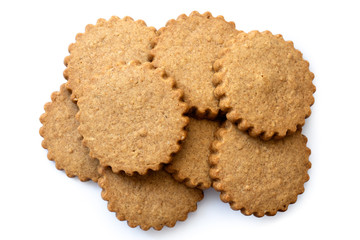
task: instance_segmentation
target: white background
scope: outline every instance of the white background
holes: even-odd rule
[[[0,107],[0,170],[0,239],[199,239],[305,239],[324,238],[360,239],[359,227],[360,201],[360,132],[359,128],[360,116],[360,17],[356,1],[299,1],[295,4],[288,1],[175,1],[61,1],[1,1],[0,6]],[[286,40],[292,40],[310,63],[310,68],[315,74],[314,84],[317,88],[311,117],[307,119],[304,131],[309,140],[308,145],[312,150],[310,180],[305,186],[305,193],[284,213],[279,213],[274,217],[257,218],[253,216],[245,216],[220,201],[219,194],[212,189],[205,191],[205,199],[198,204],[198,211],[190,214],[186,222],[178,222],[174,228],[165,227],[162,231],[134,229],[119,221],[107,209],[107,203],[101,199],[99,186],[92,182],[82,183],[76,178],[70,179],[61,171],[56,170],[53,162],[47,160],[46,151],[40,146],[42,139],[37,132],[41,125],[38,119],[43,112],[43,105],[50,100],[51,92],[58,90],[61,83],[65,82],[62,75],[64,69],[63,58],[68,55],[67,46],[73,42],[77,33],[84,32],[85,26],[90,23],[95,24],[98,18],[110,18],[113,14],[122,17],[128,15],[136,19],[144,19],[149,26],[160,28],[169,20],[183,13],[189,14],[193,9],[200,12],[211,11],[214,16],[224,15],[226,20],[235,22],[238,29],[246,31],[255,30],[269,30],[276,34],[281,33]]]

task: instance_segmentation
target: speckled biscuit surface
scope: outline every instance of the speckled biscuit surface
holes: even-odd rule
[[[213,96],[214,87],[212,83],[213,74],[214,74],[212,66],[225,42],[231,38],[231,35],[237,33],[235,29],[235,24],[231,22],[226,22],[222,16],[214,18],[208,11],[202,15],[197,12],[192,12],[188,18],[186,15],[180,15],[177,20],[170,20],[166,25],[166,27],[159,30],[159,36],[155,41],[155,46],[152,52],[154,57],[153,62],[156,67],[164,67],[166,72],[176,80],[179,87],[184,90],[184,100],[189,104],[190,108],[195,110],[196,114],[203,117],[214,118],[219,111],[218,100]]]
[[[83,86],[96,74],[101,73],[106,66],[118,62],[128,62],[132,60],[137,60],[141,62],[145,62],[149,61],[150,50],[153,45],[153,39],[156,35],[156,29],[152,27],[147,27],[144,21],[140,20],[136,21],[129,17],[121,19],[114,16],[107,21],[103,19],[99,19],[96,25],[87,25],[85,33],[76,35],[76,42],[69,46],[70,56],[66,57],[64,61],[67,68],[64,72],[65,79],[68,79],[67,87],[72,90],[72,97],[75,101],[81,95]]]
[[[187,127],[187,136],[182,145],[181,149],[174,157],[171,163],[165,168],[168,172],[172,173],[174,178],[190,187],[197,187],[201,189],[206,189],[210,187],[212,183],[212,181],[209,176],[210,165],[208,160],[210,153],[210,146],[214,139],[214,133],[219,127],[219,122],[206,120],[200,120],[191,118],[188,126]]]
[[[43,125],[40,130],[40,134],[44,139],[41,145],[46,149],[48,149],[48,159],[55,161],[56,168],[60,170],[65,170],[67,176],[72,177],[77,176],[82,181],[86,181],[90,179],[96,182],[99,177],[97,170],[98,164],[97,160],[89,157],[88,149],[82,145],[82,138],[77,129],[79,125],[75,118],[75,115],[78,111],[77,105],[70,100],[70,93],[63,84],[60,89],[60,92],[54,92],[51,96],[52,102],[45,105],[45,113],[40,118],[40,120]]]
[[[298,195],[304,192],[304,184],[309,178],[307,172],[311,165],[309,161],[310,150],[306,146],[307,138],[302,135],[300,130],[282,139],[266,141],[251,137],[245,133],[237,129],[235,125],[227,121],[224,127],[219,129],[216,134],[217,139],[212,145],[214,153],[210,157],[211,168],[210,175],[214,180],[213,186],[216,190],[221,191],[221,196],[222,201],[230,203],[232,209],[239,210],[246,215],[254,214],[256,216],[261,217],[265,215],[275,215],[277,211],[286,211],[289,204],[296,202]]]
[[[161,68],[156,69],[149,63],[140,64],[132,61],[127,65],[122,64],[108,69],[105,73],[94,78],[86,87],[83,96],[79,98],[78,105],[80,110],[77,116],[80,123],[79,132],[84,138],[83,142],[90,150],[90,156],[99,159],[101,165],[110,166],[114,172],[124,171],[129,174],[136,172],[144,175],[148,169],[158,170],[162,167],[162,163],[167,163],[171,161],[171,156],[179,150],[179,142],[185,139],[186,135],[184,129],[190,119],[182,115],[187,111],[188,105],[181,100],[183,94],[181,90],[175,88],[175,81],[171,78],[166,77],[165,73]]]
[[[288,133],[293,133],[305,123],[305,118],[311,114],[310,106],[314,103],[313,95],[315,88],[312,82],[314,74],[309,71],[309,63],[302,58],[301,52],[295,49],[292,42],[285,42],[281,35],[272,35],[269,31],[263,32],[254,31],[249,33],[240,33],[227,43],[227,48],[223,52],[221,58],[214,63],[214,69],[216,73],[213,80],[217,86],[214,92],[215,96],[220,99],[220,106],[222,110],[227,111],[227,119],[238,124],[239,129],[248,131],[251,136],[260,136],[264,139],[269,139],[274,136],[278,138],[284,137]]]
[[[115,212],[118,219],[122,221],[127,220],[130,227],[140,226],[142,230],[147,230],[152,227],[157,230],[161,230],[164,226],[173,227],[177,221],[182,221],[186,220],[188,213],[197,210],[197,202],[203,198],[202,190],[189,188],[173,179],[171,175],[162,170],[155,172],[151,171],[146,175],[140,175],[128,176],[122,172],[118,174],[113,173],[110,169],[101,167],[99,169],[102,176],[99,180],[99,186],[103,189],[102,194],[103,199],[108,201],[108,207],[109,211]]]

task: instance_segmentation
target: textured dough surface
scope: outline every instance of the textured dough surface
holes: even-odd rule
[[[305,119],[311,114],[310,106],[314,103],[313,95],[315,88],[312,82],[314,74],[309,71],[309,63],[302,58],[301,52],[295,49],[292,42],[285,42],[281,35],[273,35],[267,31],[262,33],[255,31],[248,34],[244,33],[239,34],[227,43],[228,48],[224,50],[223,55],[214,65],[214,69],[219,72],[215,74],[214,85],[219,84],[214,92],[216,97],[220,98],[220,106],[223,111],[228,111],[227,119],[237,124],[240,130],[249,130],[250,135],[255,136],[261,135],[262,139],[269,139],[274,135],[278,138],[284,137],[288,133],[293,133],[305,123]]]
[[[214,133],[219,127],[219,122],[206,120],[200,120],[191,118],[188,126],[187,127],[187,136],[182,145],[181,149],[174,157],[171,163],[165,168],[168,172],[172,173],[174,178],[179,181],[184,181],[185,184],[190,187],[197,187],[201,189],[206,189],[210,187],[212,183],[209,173],[210,166],[209,162],[210,150],[210,146],[214,139]]]
[[[99,180],[99,186],[103,189],[102,194],[103,199],[108,201],[108,207],[109,211],[115,212],[118,219],[122,221],[127,220],[130,227],[140,226],[143,230],[147,230],[151,227],[157,230],[161,230],[164,226],[173,227],[177,221],[182,221],[186,220],[188,213],[197,210],[197,202],[203,198],[203,194],[201,190],[197,189],[189,188],[173,179],[171,175],[162,170],[154,172],[150,170],[147,175],[140,175],[128,176],[122,172],[118,174],[113,173],[110,169],[99,168],[102,176]]]
[[[184,99],[189,105],[191,109],[196,108],[196,113],[200,116],[205,116],[213,119],[219,111],[218,100],[213,96],[214,87],[212,83],[213,74],[214,74],[212,66],[222,49],[225,42],[231,38],[231,35],[237,33],[235,29],[235,24],[231,22],[226,22],[222,16],[215,18],[208,12],[201,15],[197,12],[192,12],[188,18],[186,15],[180,15],[177,20],[170,20],[166,25],[166,27],[159,30],[159,36],[156,41],[155,46],[152,52],[154,56],[153,64],[157,67],[164,67],[168,75],[173,77],[177,82],[178,87],[184,90]]]
[[[227,121],[224,128],[220,128],[216,134],[217,140],[212,145],[214,152],[210,157],[211,168],[210,175],[214,180],[213,186],[216,190],[221,191],[221,196],[222,201],[230,203],[232,209],[237,210],[241,210],[243,214],[248,215],[253,214],[259,217],[266,215],[275,215],[277,211],[283,211],[287,210],[288,205],[296,202],[298,195],[304,192],[304,184],[309,178],[307,172],[311,165],[309,161],[310,150],[306,146],[307,138],[302,135],[300,130],[293,134],[282,139],[266,141],[248,136],[247,134],[237,129],[235,125]]]
[[[172,78],[166,78],[163,69],[154,69],[150,63],[131,62],[128,64],[122,64],[108,69],[105,73],[94,78],[87,86],[82,97],[77,102],[80,110],[78,116],[80,124],[79,131],[84,138],[83,142],[90,150],[90,156],[98,159],[103,166],[110,166],[114,172],[124,171],[129,174],[136,172],[144,175],[148,169],[158,170],[162,167],[162,163],[167,163],[171,161],[171,156],[179,150],[179,142],[185,139],[186,135],[184,129],[190,119],[182,115],[188,110],[187,104],[182,101],[182,91],[174,87],[175,83]]]
[[[122,62],[128,62],[132,60],[137,60],[141,62],[148,62],[150,53],[153,43],[153,39],[156,35],[156,30],[152,27],[147,27],[144,21],[140,20],[136,21],[129,17],[121,19],[114,16],[107,21],[103,19],[99,19],[96,25],[87,25],[85,33],[76,35],[76,42],[69,46],[70,56],[66,57],[64,61],[67,68],[64,72],[65,79],[68,79],[67,87],[72,90],[72,97],[76,100],[82,93],[83,87],[95,74],[101,74],[104,68],[115,63]]]
[[[40,118],[40,120],[43,125],[40,130],[40,134],[44,139],[41,145],[46,149],[48,149],[48,158],[55,161],[56,168],[60,170],[65,170],[67,176],[72,177],[77,176],[82,181],[86,181],[90,179],[96,182],[99,177],[97,170],[98,164],[98,160],[94,159],[89,156],[89,150],[82,145],[82,138],[77,129],[79,125],[78,121],[74,118],[78,110],[77,105],[71,101],[70,97],[71,93],[66,88],[64,83],[60,88],[60,92],[54,92],[51,96],[52,102],[45,105],[45,113]]]

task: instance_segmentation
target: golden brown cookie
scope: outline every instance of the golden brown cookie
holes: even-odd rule
[[[210,146],[214,139],[214,133],[219,127],[219,122],[206,120],[200,120],[191,118],[188,126],[187,127],[187,136],[182,145],[181,149],[174,157],[170,164],[166,167],[166,171],[170,172],[176,180],[183,182],[190,187],[197,187],[201,189],[206,189],[210,187],[212,182],[209,176],[209,171],[210,167],[208,158],[210,154]]]
[[[153,64],[157,67],[164,67],[168,75],[174,77],[179,87],[184,90],[184,99],[189,105],[191,110],[201,117],[206,117],[211,119],[215,118],[219,110],[218,101],[213,95],[214,87],[212,83],[212,79],[214,73],[212,65],[217,58],[225,42],[231,38],[231,35],[237,33],[234,22],[226,22],[222,16],[214,17],[208,12],[201,15],[197,12],[192,12],[188,18],[185,14],[178,16],[177,20],[170,20],[165,27],[159,30],[159,35],[155,41],[155,46],[151,53],[154,55]]]
[[[155,68],[149,63],[140,64],[132,61],[128,64],[121,64],[107,70],[103,75],[99,75],[91,80],[85,89],[83,96],[79,98],[78,105],[80,110],[77,116],[80,123],[78,130],[84,138],[83,142],[90,150],[90,156],[99,159],[101,165],[110,166],[114,172],[124,171],[130,175],[134,173],[145,174],[148,169],[158,170],[162,167],[162,163],[170,163],[172,155],[180,149],[180,141],[184,140],[186,136],[185,128],[188,123],[189,119],[183,115],[189,107],[182,100],[182,91],[175,88],[175,81],[171,78],[166,76],[164,70]]]
[[[244,215],[249,215],[253,214],[259,218],[265,215],[274,215],[279,211],[286,211],[289,204],[296,202],[298,195],[304,192],[304,183],[310,179],[307,172],[311,165],[309,161],[310,150],[306,146],[307,138],[302,135],[300,130],[282,139],[276,140],[264,141],[258,138],[254,138],[243,132],[237,129],[235,125],[227,121],[224,127],[219,129],[216,134],[217,139],[212,145],[214,153],[210,157],[211,168],[210,175],[214,180],[213,186],[217,191],[221,191],[221,200],[230,203],[232,209],[241,211]]]
[[[268,141],[273,135],[280,139],[288,133],[293,133],[305,123],[305,119],[311,114],[310,106],[314,103],[313,93],[315,92],[315,87],[312,83],[314,75],[309,69],[309,63],[302,58],[302,53],[295,49],[291,41],[284,41],[281,35],[273,35],[268,31],[263,32],[253,31],[248,34],[240,33],[227,43],[228,48],[224,50],[221,58],[214,63],[214,68],[217,72],[214,77],[214,83],[217,87],[214,92],[215,96],[220,99],[220,107],[223,111],[227,111],[227,119],[237,124],[240,130],[247,130],[251,136],[259,136]]]
[[[186,187],[185,185],[174,180],[171,175],[162,170],[154,172],[150,170],[147,175],[140,175],[128,176],[122,172],[117,174],[113,173],[109,168],[100,167],[99,170],[102,175],[98,181],[99,185],[102,189],[102,198],[108,202],[108,210],[116,213],[117,218],[121,221],[127,220],[130,227],[140,226],[140,229],[147,230],[151,227],[157,230],[161,230],[164,226],[173,227],[177,221],[182,221],[186,220],[188,213],[197,210],[197,202],[203,198],[203,194],[201,190]]]
[[[152,27],[147,27],[144,21],[140,20],[136,21],[129,17],[121,19],[114,16],[107,21],[103,19],[99,19],[96,25],[87,25],[85,33],[76,35],[76,43],[69,45],[69,50],[70,56],[66,57],[64,62],[67,67],[64,73],[64,77],[68,80],[67,87],[72,90],[72,97],[75,101],[81,95],[83,86],[96,74],[101,73],[107,65],[123,61],[128,62],[132,60],[137,60],[141,62],[145,62],[149,61],[150,54],[150,50],[153,46],[153,39],[156,35],[156,29]]]
[[[77,105],[71,101],[70,96],[71,95],[70,91],[66,89],[65,84],[62,84],[59,92],[54,92],[51,96],[52,102],[48,103],[44,106],[45,112],[40,118],[40,120],[43,125],[40,129],[40,134],[44,139],[42,142],[42,146],[46,149],[48,149],[48,159],[55,161],[56,168],[60,170],[65,170],[67,176],[72,177],[77,176],[82,181],[86,181],[90,179],[96,182],[99,177],[97,170],[98,164],[97,160],[89,157],[88,149],[82,145],[82,138],[77,129],[79,125],[75,118],[75,115],[78,111]]]

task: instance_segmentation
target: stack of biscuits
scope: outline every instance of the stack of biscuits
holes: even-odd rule
[[[42,126],[39,132],[43,138],[42,146],[48,150],[48,158],[54,161],[57,169],[64,170],[69,177],[77,176],[81,181],[93,180],[102,188],[102,198],[108,202],[108,210],[115,212],[118,220],[126,220],[130,227],[140,226],[145,231],[151,227],[159,231],[164,226],[173,227],[178,220],[184,221],[189,213],[196,210],[197,204],[203,197],[203,190],[211,187],[220,192],[221,200],[229,203],[232,209],[239,210],[244,214],[260,217],[286,210],[304,190],[304,184],[309,178],[307,172],[311,165],[309,161],[310,150],[306,146],[307,138],[301,134],[301,128],[311,113],[310,107],[314,102],[315,87],[312,83],[314,76],[309,70],[309,64],[291,42],[268,31],[262,32],[254,31],[247,33],[237,30],[234,23],[225,21],[222,16],[214,17],[208,12],[201,14],[193,11],[189,16],[181,15],[175,20],[171,20],[160,30],[147,26],[143,20],[134,21],[131,17],[112,17],[107,21],[100,18],[95,25],[87,25],[85,32],[76,36],[76,42],[69,46],[70,55],[65,58],[64,78],[68,81],[50,96],[52,101],[44,106],[45,112],[40,119]]]

